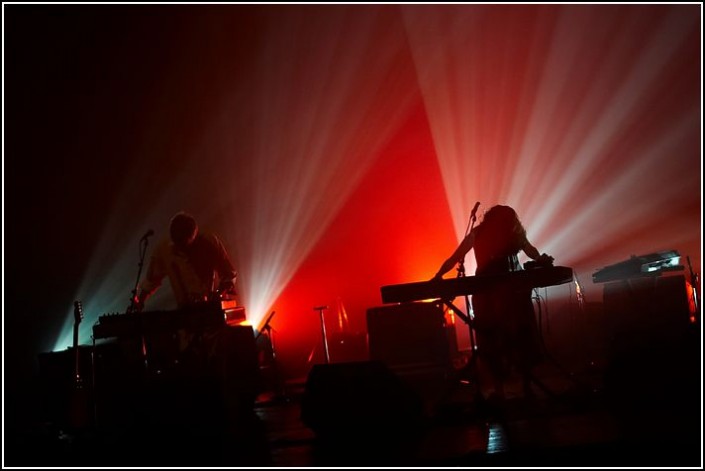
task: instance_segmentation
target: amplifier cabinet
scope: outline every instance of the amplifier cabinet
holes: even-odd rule
[[[370,359],[380,361],[393,368],[400,367],[445,367],[451,364],[455,343],[455,330],[446,324],[444,308],[441,302],[420,302],[406,303],[368,308],[367,314],[368,343]]]

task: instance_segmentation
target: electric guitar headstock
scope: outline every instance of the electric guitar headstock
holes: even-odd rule
[[[75,301],[74,302],[74,325],[78,326],[83,318],[82,302],[78,300],[77,300]]]
[[[78,347],[79,335],[79,326],[83,318],[82,302],[77,299],[74,303],[74,315],[73,338],[73,346],[75,349]]]

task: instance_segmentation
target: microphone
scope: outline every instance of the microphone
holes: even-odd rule
[[[154,235],[154,231],[153,229],[149,229],[142,237],[140,240],[145,240],[151,236]]]
[[[476,214],[478,209],[480,205],[480,201],[476,202],[471,212],[471,219],[474,220],[476,219]]]

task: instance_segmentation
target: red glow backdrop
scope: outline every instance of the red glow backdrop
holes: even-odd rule
[[[240,299],[255,327],[273,310],[273,325],[284,360],[300,367],[320,344],[320,322],[314,306],[328,305],[327,319],[333,327],[342,304],[354,331],[365,332],[365,310],[381,303],[380,286],[429,279],[463,236],[473,203],[482,202],[480,214],[496,203],[515,206],[533,243],[562,265],[574,267],[589,300],[600,301],[601,287],[590,280],[594,270],[639,254],[673,249],[690,258],[697,273],[701,262],[701,7],[697,5],[229,5],[161,17],[161,7],[133,22],[119,53],[95,59],[116,77],[86,92],[93,99],[78,106],[76,128],[98,133],[93,145],[102,151],[108,170],[88,185],[115,185],[100,207],[100,229],[95,228],[90,259],[74,293],[90,316],[81,332],[86,342],[97,314],[124,310],[135,277],[138,237],[151,226],[163,237],[170,215],[182,209],[192,212],[204,227],[223,234],[239,272]],[[55,346],[62,349],[70,339],[70,304],[64,331]],[[170,308],[167,288],[147,308]],[[109,99],[113,116],[92,114]],[[88,156],[87,143],[67,147]],[[113,164],[123,153],[130,156],[124,167]],[[468,274],[474,272],[474,258],[468,255]],[[567,286],[557,296],[572,296]],[[123,132],[110,131],[123,122]]]

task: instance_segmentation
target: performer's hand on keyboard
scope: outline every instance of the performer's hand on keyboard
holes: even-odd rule
[[[545,253],[543,253],[536,259],[537,263],[541,266],[551,266],[553,265],[554,257],[551,256]]]

